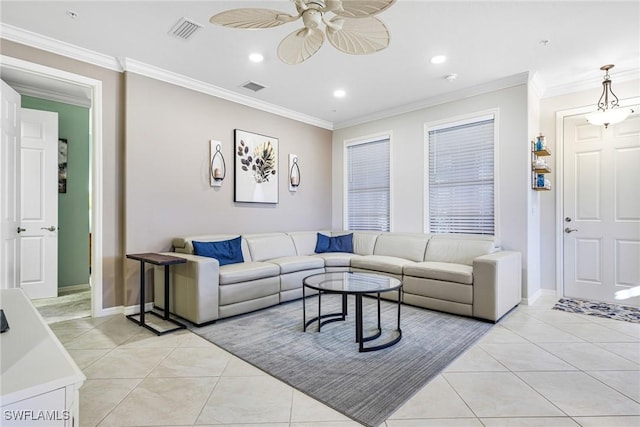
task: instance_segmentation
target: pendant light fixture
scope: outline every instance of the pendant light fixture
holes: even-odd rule
[[[603,83],[602,81],[603,91],[597,105],[599,109],[595,112],[587,115],[586,119],[590,124],[597,125],[604,125],[606,129],[611,124],[615,124],[623,121],[634,111],[630,108],[621,108],[617,97],[613,92],[611,88],[611,80],[609,74],[609,70],[613,68],[614,64],[607,64],[599,68],[605,72]]]

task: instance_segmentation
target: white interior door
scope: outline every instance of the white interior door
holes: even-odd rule
[[[1,92],[0,111],[2,116],[0,130],[2,141],[0,149],[0,187],[1,191],[0,206],[0,288],[4,289],[18,287],[20,280],[20,243],[18,229],[20,222],[19,212],[20,204],[20,184],[18,171],[20,162],[20,130],[21,98],[19,94],[3,81],[1,81]]]
[[[51,297],[57,297],[58,239],[58,192],[57,188],[58,176],[58,114],[51,112],[22,109],[21,148],[21,228],[25,230],[20,233],[20,260],[21,287],[31,299]]]
[[[640,286],[640,116],[638,107],[633,108],[637,112],[623,122],[606,128],[588,124],[583,115],[564,117],[564,215],[564,296],[632,305],[640,305],[640,297],[618,300],[613,299],[616,292]]]

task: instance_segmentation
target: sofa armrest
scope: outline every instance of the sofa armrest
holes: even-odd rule
[[[520,303],[522,283],[521,254],[514,251],[500,251],[478,257],[473,260],[473,316],[496,322],[511,309]]]
[[[219,263],[217,259],[194,255],[170,252],[165,254],[187,259],[187,263],[170,266],[170,311],[175,314],[197,324],[201,324],[218,319],[219,281]],[[164,266],[154,266],[154,302],[156,306],[164,308]]]

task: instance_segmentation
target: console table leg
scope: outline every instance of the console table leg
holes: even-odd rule
[[[170,308],[169,310],[170,303],[169,280],[169,265],[165,265],[164,272],[164,298],[165,296],[164,318],[165,320],[169,320],[170,316]]]
[[[361,350],[363,347],[363,330],[362,307],[362,294],[355,294],[356,324],[356,340],[359,344]]]
[[[140,317],[139,315],[140,321],[141,326],[145,324],[145,262],[140,260]]]

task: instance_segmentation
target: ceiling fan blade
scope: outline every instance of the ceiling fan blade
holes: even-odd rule
[[[323,31],[306,28],[303,29],[297,30],[290,34],[282,40],[278,47],[278,57],[284,62],[291,65],[299,64],[314,55],[320,48],[324,41]]]
[[[217,14],[211,17],[209,21],[214,24],[235,28],[244,29],[261,29],[277,27],[285,23],[293,21],[299,18],[299,16],[293,16],[283,12],[268,9],[246,8],[241,8],[225,11]]]
[[[350,54],[369,54],[379,51],[388,47],[390,40],[390,34],[384,23],[375,17],[352,19],[341,18],[336,16],[330,22],[335,25],[327,26],[327,37],[332,45],[340,51]]]
[[[327,3],[327,8],[337,15],[352,18],[358,18],[371,16],[379,13],[385,10],[395,3],[396,0],[329,0]]]

